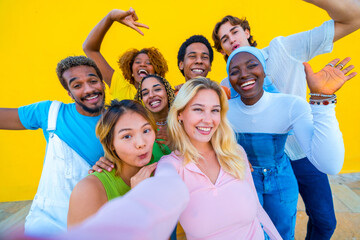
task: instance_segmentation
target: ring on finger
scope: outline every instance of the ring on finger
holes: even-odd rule
[[[339,69],[343,69],[344,67],[344,65],[340,63],[336,66],[336,67],[340,66],[341,68]]]
[[[334,64],[330,63],[329,63],[325,65],[328,66],[334,67]]]

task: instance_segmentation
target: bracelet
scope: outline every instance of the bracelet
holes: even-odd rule
[[[337,98],[335,94],[332,94],[330,98],[324,99],[310,99],[309,103],[312,105],[323,105],[336,104],[337,102]]]
[[[309,93],[310,96],[327,97],[329,97],[330,98],[336,96],[335,94],[329,95],[318,93]]]

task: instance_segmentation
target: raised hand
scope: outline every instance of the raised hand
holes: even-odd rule
[[[133,188],[137,185],[142,181],[146,179],[147,178],[149,178],[156,168],[157,166],[157,162],[143,167],[138,171],[138,173],[133,176],[130,180],[131,189],[132,188]]]
[[[314,73],[311,67],[308,63],[303,63],[305,70],[307,82],[309,88],[311,93],[317,93],[329,95],[333,94],[341,88],[345,83],[345,82],[349,80],[357,75],[356,71],[349,74],[348,73],[355,67],[352,65],[345,67],[352,58],[347,57],[339,63],[339,59],[335,59],[326,65],[323,69],[316,73]]]
[[[133,29],[142,35],[144,35],[142,31],[139,28],[139,27],[149,29],[149,28],[147,25],[137,22],[138,21],[138,17],[136,14],[134,9],[132,8],[131,7],[128,11],[118,10],[120,9],[115,9],[110,12],[110,16],[113,21],[116,21],[125,25]]]

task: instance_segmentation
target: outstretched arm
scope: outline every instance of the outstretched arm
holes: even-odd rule
[[[107,62],[100,52],[101,44],[107,32],[112,25],[114,21],[118,22],[133,29],[142,35],[144,34],[139,30],[139,27],[148,28],[148,26],[137,22],[138,18],[134,10],[131,7],[128,11],[118,10],[120,9],[115,9],[109,12],[93,29],[89,34],[83,45],[83,49],[86,55],[90,58],[95,61],[101,72],[105,81],[110,87],[111,83],[111,79],[114,72],[113,68]]]
[[[321,71],[314,73],[309,64],[304,63],[307,81],[311,94],[310,102],[311,104],[311,110],[307,103],[298,101],[291,109],[293,115],[292,119],[294,119],[293,128],[296,137],[302,148],[313,165],[319,170],[327,174],[336,174],[341,170],[344,159],[344,145],[342,135],[340,131],[338,122],[335,115],[335,110],[336,96],[332,95],[343,86],[345,82],[354,77],[357,73],[350,73],[354,66],[345,67],[351,58],[347,58],[339,63],[339,59],[335,59],[325,66]]]
[[[351,33],[355,31],[360,28],[360,0],[303,0],[313,4],[325,10],[334,21],[335,23],[335,29],[334,42]]]
[[[15,130],[22,130],[26,129],[22,124],[19,117],[18,110],[17,108],[0,108],[0,129]]]

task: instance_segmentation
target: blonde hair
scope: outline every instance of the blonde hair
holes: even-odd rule
[[[125,113],[130,112],[134,112],[142,116],[145,120],[149,122],[156,135],[157,127],[155,121],[151,113],[144,107],[138,102],[133,100],[125,100],[119,101],[115,99],[111,103],[102,115],[96,126],[96,135],[99,139],[103,147],[105,153],[105,157],[113,162],[115,166],[116,171],[116,175],[119,175],[122,161],[117,154],[113,145],[114,134],[115,126],[118,121]]]
[[[190,140],[182,124],[178,120],[178,116],[186,107],[191,100],[199,91],[199,90],[206,89],[214,90],[219,97],[221,109],[220,112],[221,120],[217,129],[211,139],[211,143],[218,159],[219,163],[223,170],[237,178],[242,179],[244,178],[246,166],[245,161],[246,157],[237,144],[235,135],[226,116],[228,109],[228,104],[226,95],[222,88],[215,82],[207,78],[202,77],[189,80],[182,86],[175,99],[168,115],[168,128],[170,139],[172,143],[172,148],[179,151],[184,158],[184,165],[192,162],[196,164],[198,159],[202,157]]]

